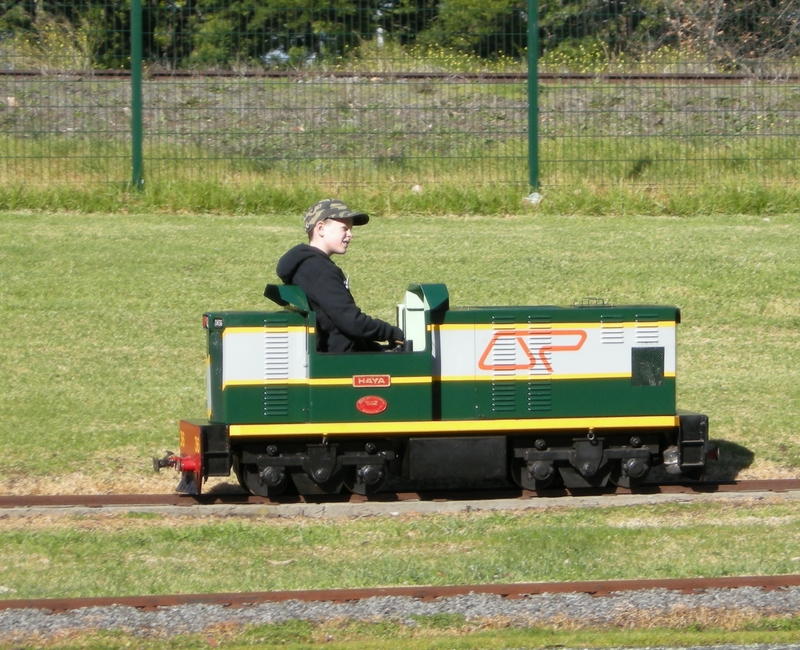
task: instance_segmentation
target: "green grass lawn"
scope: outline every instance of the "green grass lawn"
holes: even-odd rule
[[[31,492],[144,489],[171,490],[175,475],[150,476],[149,457],[177,446],[177,420],[205,415],[204,374],[205,340],[199,317],[207,309],[272,309],[261,293],[266,282],[275,281],[274,264],[283,252],[303,238],[299,216],[0,214],[0,298],[5,322],[0,377],[0,492]],[[354,294],[365,312],[390,320],[408,282],[445,282],[453,305],[568,304],[590,295],[614,302],[675,304],[682,309],[683,322],[679,329],[679,407],[709,414],[712,436],[722,447],[723,459],[713,474],[724,477],[800,475],[800,340],[797,333],[800,322],[800,223],[796,216],[607,217],[528,215],[502,216],[376,216],[367,228],[358,229],[349,253],[337,260],[350,276]]]
[[[231,592],[422,585],[438,585],[789,574],[800,572],[800,512],[794,500],[773,500],[592,508],[542,507],[516,512],[484,512],[312,520],[230,516],[223,519],[138,514],[4,519],[0,528],[2,598],[29,598]],[[183,564],[188,557],[199,557],[189,571],[164,570]]]

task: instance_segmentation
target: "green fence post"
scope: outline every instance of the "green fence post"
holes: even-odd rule
[[[139,190],[144,186],[143,166],[143,132],[142,109],[142,5],[141,0],[131,0],[131,65],[130,69],[131,85],[131,131],[132,153],[132,185]]]
[[[538,64],[539,42],[539,11],[538,0],[528,0],[528,36],[527,40],[528,60],[528,145],[529,183],[532,189],[538,190],[539,186],[538,117]]]

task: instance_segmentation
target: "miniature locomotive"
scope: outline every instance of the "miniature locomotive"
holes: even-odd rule
[[[208,340],[207,373],[208,419],[180,421],[180,453],[153,462],[156,468],[170,466],[182,473],[178,492],[199,495],[206,477],[236,475],[240,484],[252,494],[271,497],[288,490],[302,494],[334,494],[345,488],[360,495],[375,492],[391,477],[415,485],[429,486],[509,481],[530,491],[558,485],[569,488],[637,485],[654,465],[664,464],[668,472],[696,479],[703,476],[707,460],[717,455],[708,440],[708,416],[676,410],[676,331],[681,311],[669,306],[611,306],[598,301],[578,306],[480,307],[450,308],[447,288],[441,284],[411,284],[397,310],[398,325],[406,334],[406,345],[396,351],[332,354],[315,351],[315,318],[301,289],[292,285],[268,285],[264,294],[284,309],[264,312],[208,312],[202,317]]]

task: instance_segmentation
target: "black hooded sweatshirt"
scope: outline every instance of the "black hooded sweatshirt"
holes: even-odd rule
[[[316,318],[316,347],[318,352],[337,352],[366,351],[378,349],[376,341],[399,341],[405,339],[402,330],[382,320],[372,318],[361,311],[355,303],[342,270],[322,251],[307,244],[299,244],[283,255],[277,264],[276,273],[284,283],[298,285],[305,293]]]

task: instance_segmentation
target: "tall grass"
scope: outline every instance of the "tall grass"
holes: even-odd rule
[[[622,185],[613,187],[584,184],[569,188],[541,189],[535,206],[528,201],[528,188],[496,185],[439,184],[416,191],[413,187],[350,187],[337,184],[285,185],[251,183],[242,185],[195,182],[173,183],[148,183],[143,191],[134,190],[125,182],[80,188],[59,185],[51,187],[0,187],[0,210],[27,210],[93,214],[120,214],[144,212],[169,212],[181,214],[278,214],[303,211],[309,204],[309,197],[336,196],[350,204],[357,204],[378,215],[409,214],[431,215],[462,214],[484,214],[489,218],[513,214],[617,215],[624,214],[660,215],[690,215],[700,213],[765,215],[790,213],[800,201],[800,190],[780,185],[772,186],[755,183],[723,185],[715,187],[649,189]]]
[[[63,17],[58,17],[42,11],[36,11],[32,29],[28,32],[19,31],[2,40],[3,48],[2,57],[18,70],[34,70],[45,73],[56,73],[67,70],[87,71],[93,69],[93,58],[96,47],[96,28],[84,19],[76,26]]]
[[[239,179],[233,178],[222,181],[147,181],[143,190],[132,189],[128,180],[111,183],[95,183],[74,178],[69,185],[61,183],[44,186],[0,184],[0,210],[18,211],[23,210],[115,214],[160,212],[186,214],[280,214],[303,212],[311,202],[310,197],[335,196],[378,215],[416,214],[421,215],[485,215],[489,219],[509,215],[644,215],[685,216],[704,214],[763,216],[794,213],[800,201],[800,187],[778,181],[740,179],[735,175],[720,178],[717,182],[688,187],[626,184],[599,185],[579,180],[571,184],[541,188],[531,203],[528,184],[480,184],[472,182],[466,172],[459,177],[437,182],[398,182],[357,186],[333,181],[310,182],[306,179],[278,178],[274,176],[264,180]]]

